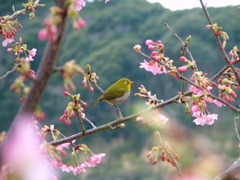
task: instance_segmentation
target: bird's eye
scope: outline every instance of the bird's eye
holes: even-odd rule
[[[127,81],[123,81],[125,82],[123,83],[127,85],[129,83]]]

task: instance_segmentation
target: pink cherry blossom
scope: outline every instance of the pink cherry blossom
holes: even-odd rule
[[[74,170],[74,167],[70,166],[71,165],[62,164],[60,168],[61,168],[63,172],[67,172],[68,173]]]
[[[218,107],[226,106],[226,105],[217,100],[213,100],[212,102]]]
[[[103,153],[99,153],[101,154],[95,154],[91,156],[90,161],[91,162],[97,164],[101,162],[102,157],[103,157],[107,154]]]
[[[193,120],[193,121],[196,125],[200,125],[203,126],[207,124],[208,125],[212,125],[214,122],[214,120],[217,120],[218,116],[217,114],[207,114],[209,115],[204,115],[201,117],[199,117]]]
[[[25,58],[25,61],[28,62],[35,60],[31,57],[33,56],[29,56]]]
[[[11,44],[14,40],[14,37],[10,37],[12,38],[7,38],[3,40],[2,44],[5,48],[10,42]]]
[[[84,7],[86,6],[86,2],[83,0],[73,0],[73,7],[75,11],[79,11]]]
[[[86,171],[85,167],[80,165],[81,166],[78,166],[74,167],[72,171],[75,176],[78,174],[85,172],[86,172]]]
[[[189,87],[189,91],[195,94],[202,95],[203,93],[203,91],[192,85]]]
[[[48,32],[46,28],[42,29],[38,32],[38,39],[44,41],[42,40],[47,40],[48,38]]]
[[[96,165],[96,164],[90,161],[86,161],[88,160],[85,161],[81,164],[85,167],[95,167]]]
[[[146,62],[148,61],[144,60],[144,62],[140,63],[140,68],[143,68],[147,71],[149,71],[153,73],[154,75],[159,74],[165,73],[167,72],[165,66],[157,64],[159,63],[155,61]]]
[[[29,50],[29,56],[30,54],[33,58],[36,54],[37,50],[36,48],[31,49],[33,50]]]
[[[187,66],[182,66],[178,68],[178,71],[185,72],[187,70]]]

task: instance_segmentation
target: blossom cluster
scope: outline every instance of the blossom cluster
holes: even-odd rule
[[[84,108],[82,107],[87,107],[87,103],[81,100],[80,98],[80,94],[74,95],[72,95],[66,91],[64,93],[65,96],[71,96],[71,97],[73,101],[69,102],[65,110],[63,115],[60,117],[60,121],[65,122],[66,125],[70,125],[71,123],[71,117],[72,119],[75,115],[75,112],[80,116],[78,117],[85,118]]]
[[[57,25],[62,21],[61,19],[61,15],[62,11],[59,7],[55,6],[50,8],[50,15],[45,19],[43,24],[44,26],[44,28],[39,31],[38,35],[38,39],[43,41],[45,40],[49,40],[49,42],[54,43],[56,41],[57,35]]]
[[[94,167],[101,162],[102,158],[107,154],[103,153],[96,154],[91,151],[87,145],[83,144],[75,145],[76,140],[74,140],[70,143],[64,143],[55,147],[55,151],[49,151],[50,154],[52,158],[51,163],[53,168],[60,168],[63,172],[67,172],[67,173],[71,172],[75,175],[88,171],[86,169],[90,167]],[[66,157],[68,153],[65,151],[68,150],[70,145],[72,146],[72,150],[70,159],[67,164],[63,163],[62,159],[58,154],[62,155],[62,156]],[[85,154],[83,155],[87,157],[87,159],[85,160],[80,164],[78,160],[78,154],[80,153]],[[50,128],[46,126],[44,130],[45,134],[46,134],[50,132]],[[58,131],[54,131],[56,129],[53,129],[53,133],[57,135],[56,137],[59,138],[60,132]],[[72,157],[74,158],[74,162],[71,162]],[[92,157],[88,158],[88,153]]]
[[[187,114],[191,114],[195,119],[192,121],[197,125],[212,125],[219,115],[216,114],[211,114],[208,110],[208,104],[214,103],[219,107],[224,106],[223,102],[213,99],[210,95],[214,87],[218,88],[219,92],[219,97],[226,101],[233,102],[237,95],[236,90],[240,89],[235,76],[232,72],[231,68],[226,69],[224,73],[221,74],[219,80],[218,78],[218,83],[214,82],[208,78],[208,74],[197,70],[195,60],[189,60],[183,54],[179,59],[184,65],[177,67],[173,65],[174,61],[164,56],[164,46],[161,40],[155,42],[152,40],[146,40],[145,44],[150,52],[151,50],[151,55],[149,56],[143,53],[140,45],[135,45],[134,48],[135,52],[136,52],[151,60],[149,62],[145,60],[140,63],[140,68],[144,68],[145,70],[150,72],[155,75],[160,74],[167,73],[177,79],[183,79],[190,83],[192,80],[192,84],[189,88],[189,92],[191,92],[191,96],[185,96],[181,94],[179,101],[179,103],[183,103],[185,105]],[[135,93],[136,96],[148,98],[148,104],[157,105],[159,102],[155,95],[151,95],[151,92],[147,92],[143,85],[140,88],[140,93]],[[224,40],[228,40],[228,37],[217,24],[214,24],[206,27],[211,28],[218,34],[216,35],[221,35]],[[232,63],[235,63],[239,61],[239,51],[236,46],[230,51],[229,55],[232,59],[231,60]],[[186,72],[188,68],[192,69],[192,74],[189,80],[179,73],[182,72]],[[184,46],[185,50],[191,38],[192,37],[188,37],[185,42]],[[236,68],[236,72],[240,75],[240,70]],[[143,118],[139,116],[139,120],[143,120]],[[191,103],[191,110],[189,107],[189,103]]]
[[[67,172],[67,173],[71,172],[75,175],[77,175],[87,171],[86,168],[90,167],[94,167],[101,162],[102,157],[106,156],[105,155],[105,153],[101,153],[99,154],[92,154],[92,155],[89,160],[85,160],[84,162],[79,165],[72,166],[67,164],[63,164],[59,167],[61,168],[63,172]]]
[[[84,78],[82,82],[82,83],[84,87],[85,88],[89,88],[89,91],[92,92],[94,91],[94,89],[92,85],[92,84],[96,85],[97,81],[97,79],[99,79],[95,72],[91,72],[91,68],[90,65],[88,65],[86,66],[87,74],[84,74]]]
[[[18,73],[22,74],[27,77],[33,79],[35,78],[35,73],[34,71],[30,69],[30,62],[34,60],[33,57],[36,55],[37,49],[33,48],[34,49],[30,50],[27,48],[27,45],[22,43],[22,39],[20,37],[19,41],[12,45],[12,48],[8,48],[7,51],[10,52],[11,52],[16,56],[15,61],[15,65]]]
[[[0,18],[0,36],[1,34],[3,36],[3,40],[2,44],[4,47],[6,46],[14,41],[14,37],[16,34],[19,28],[23,27],[22,26],[18,21],[18,20],[15,16],[19,14],[24,14],[29,11],[30,13],[29,15],[31,20],[32,19],[35,18],[35,8],[45,6],[42,4],[38,4],[31,0],[29,0],[28,3],[22,3],[22,5],[24,8],[24,10],[20,11],[18,11],[15,15],[8,15],[1,17]]]
[[[147,157],[150,162],[154,165],[160,160],[163,162],[165,162],[165,161],[169,163],[174,167],[178,166],[177,165],[176,162],[179,161],[179,156],[172,150],[171,150],[168,148],[164,146],[156,146],[152,148],[152,150],[147,153]]]
[[[7,17],[2,17],[0,18],[0,22],[2,25],[0,27],[0,35],[2,35],[4,40],[3,40],[2,44],[4,47],[8,45],[8,44],[13,42],[14,40],[14,36],[16,35],[18,28],[19,28],[23,27],[18,23],[18,21],[14,19],[10,19],[10,18],[6,16]]]

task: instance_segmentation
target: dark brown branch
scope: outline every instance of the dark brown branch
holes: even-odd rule
[[[111,122],[104,125],[100,126],[96,128],[92,128],[92,129],[86,131],[84,135],[82,132],[81,132],[65,138],[50,142],[48,143],[54,146],[56,146],[67,142],[71,142],[72,140],[82,138],[96,133],[107,129],[111,129],[111,127],[113,127],[119,124],[121,124],[128,121],[133,120],[145,113],[158,108],[163,107],[172,103],[176,102],[176,101],[179,97],[179,95],[168,100],[150,108],[134,114],[121,118],[119,118]]]
[[[16,131],[18,122],[22,120],[24,116],[30,116],[34,111],[39,101],[47,83],[53,72],[53,69],[59,53],[62,41],[66,26],[67,16],[67,9],[64,9],[64,4],[65,0],[57,0],[57,4],[62,10],[63,8],[61,20],[57,27],[58,28],[58,32],[56,36],[56,41],[53,43],[48,42],[45,48],[45,51],[42,58],[40,66],[37,72],[35,81],[33,81],[31,85],[30,90],[25,100],[24,104],[23,104],[15,117],[13,122],[3,143],[1,144],[0,149],[0,165],[1,165],[3,158],[1,155],[3,155],[4,148],[4,144],[9,140],[14,133]],[[31,117],[27,119],[31,120]]]
[[[222,54],[223,58],[227,64],[232,70],[234,72],[236,79],[236,80],[240,86],[240,77],[234,66],[231,62],[222,44],[218,35],[217,36],[213,29],[212,30],[212,31],[214,35],[216,42],[217,45],[220,50],[221,54]],[[209,24],[211,25],[213,24],[209,14],[206,7],[203,3],[202,0],[200,0],[201,5],[205,15]]]

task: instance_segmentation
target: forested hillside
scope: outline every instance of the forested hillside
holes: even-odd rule
[[[191,10],[173,11],[164,8],[159,4],[151,4],[144,0],[112,0],[106,5],[101,1],[89,2],[81,12],[81,16],[86,22],[86,27],[72,33],[70,22],[66,32],[57,67],[61,66],[68,60],[74,59],[84,70],[88,63],[99,77],[98,84],[104,89],[114,82],[122,77],[127,77],[135,82],[129,99],[120,106],[124,115],[134,112],[138,108],[137,103],[144,109],[144,103],[141,99],[134,97],[134,93],[138,92],[138,87],[142,84],[154,94],[156,93],[159,98],[164,100],[177,94],[181,86],[180,82],[166,75],[156,76],[139,68],[143,58],[134,52],[133,46],[139,43],[148,52],[144,44],[146,39],[161,40],[165,46],[165,55],[177,62],[180,56],[180,50],[181,44],[166,27],[163,23],[168,23],[171,28],[183,39],[190,35],[192,36],[189,46],[190,51],[197,62],[199,70],[207,71],[210,76],[221,69],[223,63],[218,59],[223,59],[216,45],[211,30],[205,28],[207,22],[201,8],[196,8]],[[103,146],[108,146],[109,155],[114,162],[105,163],[105,167],[98,167],[88,174],[84,175],[86,179],[94,179],[96,174],[101,173],[106,167],[112,170],[106,175],[107,179],[146,179],[153,179],[161,173],[148,167],[139,173],[140,166],[130,172],[124,173],[124,162],[119,159],[127,160],[131,159],[135,164],[148,163],[140,158],[147,143],[147,133],[156,128],[137,125],[134,121],[126,124],[126,129],[111,132],[107,131],[98,134],[99,137],[91,137],[83,140],[90,141],[95,150],[104,151]],[[61,75],[56,73],[50,81],[44,93],[40,104],[46,115],[45,124],[56,123],[59,129],[63,128],[66,134],[81,131],[77,121],[73,123],[67,128],[59,122],[59,118],[62,114],[67,102],[67,98],[63,96],[63,80]],[[240,26],[239,22],[240,12],[236,7],[226,7],[222,8],[208,8],[213,21],[223,27],[230,37],[226,47],[227,53],[235,45],[239,45],[240,39]],[[86,110],[86,114],[97,126],[113,120],[116,116],[113,108],[106,103],[100,103],[94,106],[89,105],[100,95],[96,88],[92,94],[81,84],[83,77],[79,76],[74,79],[78,91],[89,106]],[[19,97],[9,90],[10,85],[18,74],[14,73],[0,82],[0,119],[1,125],[0,130],[7,130],[19,107]],[[37,10],[37,20],[29,21],[27,17],[20,17],[23,28],[19,33],[30,48],[37,47],[37,55],[33,64],[33,69],[37,69],[45,44],[37,39],[38,32],[42,27],[42,23],[47,14],[49,6]],[[183,108],[172,105],[164,109],[165,112],[171,114],[170,119],[172,118],[188,127],[204,133],[208,132],[207,136],[217,137],[216,130],[225,127],[232,126],[232,120],[227,121],[225,117],[233,117],[232,112],[228,111],[221,113],[215,127],[197,127],[192,124],[192,117],[182,113]],[[11,69],[13,56],[7,53],[0,55],[0,75]],[[9,5],[0,7],[0,14],[11,13],[11,3],[16,2],[16,9],[20,1],[9,1]],[[235,152],[228,146],[225,150],[231,157]],[[227,137],[221,137],[220,142],[227,143]],[[232,131],[230,135],[233,140],[235,135]],[[98,142],[103,143],[98,148]],[[127,138],[127,144],[123,144]]]

